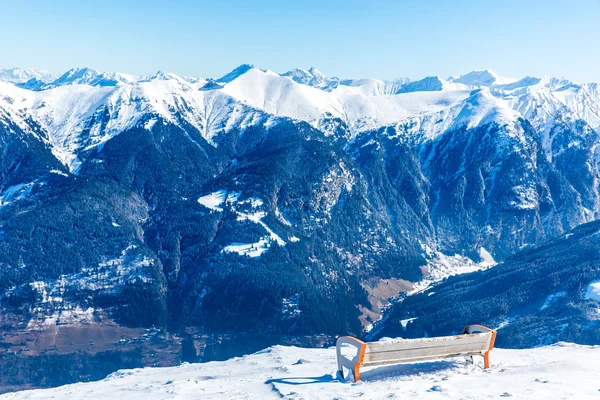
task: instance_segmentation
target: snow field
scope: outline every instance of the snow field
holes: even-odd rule
[[[304,349],[293,347],[275,346],[254,354],[221,362],[190,364],[167,368],[149,368],[119,371],[98,382],[73,384],[55,388],[11,393],[0,396],[2,400],[89,399],[110,399],[125,398],[129,400],[216,399],[340,399],[503,399],[508,397],[531,400],[566,399],[600,399],[600,347],[581,346],[567,343],[534,349],[518,350],[494,349],[491,354],[491,370],[483,370],[480,356],[475,358],[475,365],[468,364],[461,358],[372,368],[361,372],[362,381],[355,383],[336,379],[335,349]]]

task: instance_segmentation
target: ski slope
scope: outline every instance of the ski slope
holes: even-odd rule
[[[42,399],[112,399],[125,398],[129,400],[207,399],[406,399],[497,399],[509,397],[520,399],[600,399],[600,346],[592,347],[561,343],[556,345],[534,349],[516,350],[495,349],[491,354],[492,369],[483,371],[480,358],[474,365],[467,364],[461,359],[447,360],[373,368],[361,373],[363,380],[357,383],[343,382],[336,379],[335,349],[304,349],[293,347],[276,346],[255,354],[222,362],[191,364],[168,368],[150,368],[119,371],[98,382],[73,384],[57,388],[18,392],[0,396],[1,400]]]

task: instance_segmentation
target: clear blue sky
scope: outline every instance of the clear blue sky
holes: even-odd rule
[[[186,75],[207,77],[220,76],[243,62],[280,72],[296,67],[317,66],[324,74],[348,78],[373,77],[384,79],[407,76],[413,79],[429,75],[447,76],[487,68],[509,77],[550,74],[564,76],[581,81],[600,81],[600,0],[338,0],[226,0],[172,1],[82,0],[30,1],[0,0],[0,67],[32,66],[60,73],[73,66],[89,66],[98,70],[148,74],[160,70]]]

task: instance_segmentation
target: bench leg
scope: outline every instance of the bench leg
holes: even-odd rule
[[[485,369],[489,369],[490,368],[489,355],[489,351],[486,351],[484,354],[484,365]]]
[[[354,367],[353,375],[354,377],[354,381],[356,382],[360,380],[360,374],[359,370],[361,365],[361,362],[357,362]]]
[[[352,373],[354,382],[360,380],[360,375],[359,370],[363,360],[366,349],[366,343],[363,342],[355,338],[349,337],[341,337],[337,339],[336,347],[338,371],[343,379],[344,377],[343,368],[346,367]],[[341,344],[346,344],[354,347],[357,352],[350,360],[341,354]]]
[[[338,355],[337,359],[338,369],[338,374],[339,374],[341,379],[344,380],[344,372],[342,363],[340,358]]]

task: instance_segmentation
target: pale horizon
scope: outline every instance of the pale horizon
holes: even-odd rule
[[[426,4],[403,1],[343,1],[286,3],[264,0],[248,3],[237,0],[169,3],[159,1],[122,3],[111,0],[93,5],[72,1],[51,4],[39,1],[3,4],[0,19],[0,35],[5,38],[0,64],[3,68],[30,67],[45,69],[57,76],[75,66],[88,66],[99,71],[149,75],[159,70],[183,76],[217,77],[244,63],[281,73],[297,67],[308,68],[313,65],[326,75],[344,78],[374,78],[385,80],[407,77],[413,80],[435,75],[445,78],[478,70],[490,69],[502,76],[518,79],[527,76],[553,75],[584,83],[600,81],[600,74],[595,67],[600,63],[600,54],[593,50],[600,35],[600,2],[593,0],[570,2],[536,0],[525,3],[513,0],[486,5],[470,0],[461,0],[450,4],[440,1]]]

